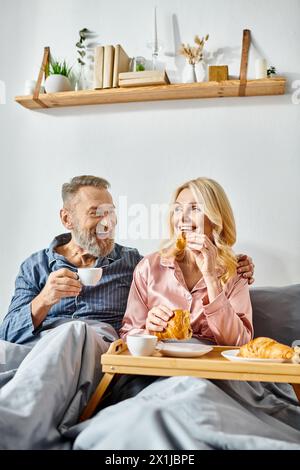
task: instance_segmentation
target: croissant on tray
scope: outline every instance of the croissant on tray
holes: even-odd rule
[[[166,328],[161,332],[153,332],[158,338],[158,340],[173,339],[179,340],[190,339],[192,336],[192,329],[190,323],[190,311],[184,310],[176,309],[178,310],[174,310],[174,314],[169,321]]]
[[[241,347],[238,355],[242,357],[249,358],[277,359],[285,359],[286,361],[290,361],[294,363],[300,363],[300,347],[295,347],[293,348],[286,345],[280,343],[270,338],[264,337],[259,337],[252,340],[246,344]]]

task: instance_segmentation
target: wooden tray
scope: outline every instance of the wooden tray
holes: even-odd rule
[[[157,350],[153,355],[148,357],[140,356],[132,356],[129,352],[125,343],[121,340],[116,340],[110,347],[107,353],[102,355],[101,362],[104,375],[94,394],[88,404],[81,417],[81,421],[87,419],[92,415],[115,374],[129,374],[163,376],[178,376],[182,375],[213,379],[231,380],[277,382],[290,383],[293,387],[297,397],[300,401],[300,364],[283,363],[251,362],[237,362],[229,361],[221,355],[221,351],[232,349],[239,349],[237,347],[227,346],[214,346],[212,351],[198,358],[180,358],[168,357],[162,356]]]

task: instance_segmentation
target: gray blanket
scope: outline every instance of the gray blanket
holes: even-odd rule
[[[44,331],[41,338],[30,346],[24,346],[0,341],[1,358],[0,373],[0,449],[71,449],[73,443],[62,436],[63,432],[77,422],[81,412],[100,380],[102,375],[100,362],[101,354],[107,351],[110,341],[117,339],[117,334],[114,329],[105,323],[74,321],[60,325],[54,329]]]
[[[89,449],[124,450],[141,449],[151,450],[238,449],[300,449],[300,407],[290,385],[239,382],[235,381],[214,381],[189,377],[174,377],[158,380],[146,388],[135,397],[104,409],[87,423],[85,429],[80,428],[73,449]]]
[[[100,355],[109,348],[109,342],[117,338],[116,332],[109,325],[97,322],[88,324],[80,321],[73,321],[43,332],[41,339],[30,346],[22,346],[0,341],[0,449],[7,449],[148,449],[174,449],[178,450],[197,449],[300,449],[300,407],[291,386],[283,384],[267,384],[230,381],[213,381],[188,377],[176,377],[156,380],[135,396],[103,409],[93,418],[83,423],[76,424],[83,409],[101,378]]]

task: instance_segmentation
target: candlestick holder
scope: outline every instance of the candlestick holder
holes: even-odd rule
[[[159,40],[158,42],[149,42],[148,41],[147,46],[152,52],[152,70],[157,70],[158,68],[158,57],[163,48],[163,42],[162,44]]]

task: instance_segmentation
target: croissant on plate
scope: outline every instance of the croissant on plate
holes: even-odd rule
[[[179,340],[190,339],[192,336],[192,329],[190,323],[190,311],[184,310],[176,309],[178,310],[174,310],[174,314],[168,322],[167,327],[161,332],[153,332],[158,338],[158,340],[173,339]]]
[[[238,355],[242,357],[249,358],[277,359],[285,359],[286,361],[290,361],[294,363],[300,363],[300,347],[295,347],[293,348],[286,345],[280,343],[270,338],[264,337],[259,337],[252,340],[246,344],[241,347]]]

